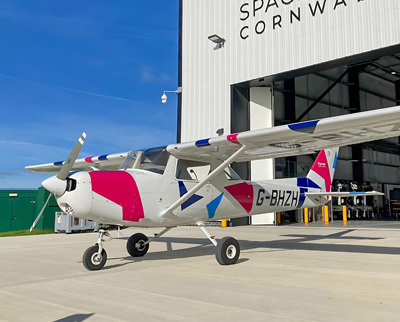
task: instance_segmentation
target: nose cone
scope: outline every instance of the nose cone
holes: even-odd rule
[[[43,187],[50,192],[58,196],[59,196],[63,195],[66,190],[66,184],[67,184],[66,180],[61,180],[59,179],[55,176],[53,176],[43,181],[42,184]]]
[[[79,172],[71,175],[69,177],[66,181],[67,182],[63,189],[67,190],[60,196],[56,196],[57,203],[64,212],[69,213],[75,217],[93,220],[98,220],[98,218],[92,217],[89,215],[91,209],[92,203],[92,196],[91,181],[88,172]]]

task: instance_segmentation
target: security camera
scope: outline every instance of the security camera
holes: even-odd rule
[[[167,97],[165,93],[164,93],[161,98],[162,103],[165,104],[167,101]]]

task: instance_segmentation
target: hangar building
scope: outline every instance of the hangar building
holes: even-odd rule
[[[218,129],[223,129],[226,134],[387,107],[400,104],[400,0],[184,0],[180,0],[179,71],[179,86],[183,90],[178,95],[178,143],[215,136]],[[340,182],[345,188],[355,184],[361,189],[372,187],[385,192],[387,198],[393,202],[399,199],[400,173],[399,140],[394,138],[387,140],[341,148],[335,177],[337,186]],[[305,175],[308,171],[315,155],[260,161],[233,165],[243,179],[267,179]],[[249,223],[256,224],[273,223],[273,215],[266,214],[252,217]],[[373,207],[385,210],[385,199],[373,200]],[[292,213],[288,220],[298,220],[297,215]]]

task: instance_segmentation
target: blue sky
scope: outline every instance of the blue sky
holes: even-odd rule
[[[161,96],[164,90],[173,90],[177,89],[178,23],[178,1],[138,1],[126,0],[110,1],[1,0],[0,8],[0,188],[36,188],[48,175],[31,173],[25,170],[24,166],[56,161],[65,159],[83,130],[88,136],[79,157],[120,152],[172,143],[176,141],[176,121],[177,103],[175,94],[169,94],[167,104],[161,104]]]

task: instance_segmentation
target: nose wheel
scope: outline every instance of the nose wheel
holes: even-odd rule
[[[98,251],[99,249],[98,245],[94,245],[94,246],[89,247],[85,252],[83,256],[83,264],[85,268],[91,271],[95,270],[99,270],[104,267],[105,264],[107,260],[107,254],[105,250],[103,249],[100,254]]]
[[[108,231],[109,230],[101,229],[99,231],[99,236],[96,245],[92,246],[87,249],[83,255],[83,264],[86,269],[91,271],[95,270],[99,270],[103,268],[107,260],[107,254],[103,246],[104,239],[103,238],[105,235],[111,239],[111,237]]]

